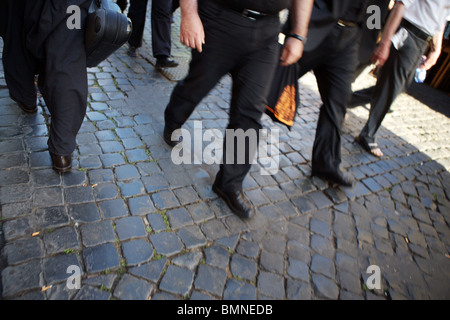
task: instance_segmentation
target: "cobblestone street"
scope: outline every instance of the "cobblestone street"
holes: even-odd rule
[[[275,123],[267,116],[262,117],[264,129],[280,129],[279,170],[275,175],[261,175],[260,165],[254,165],[244,184],[246,195],[257,208],[257,215],[248,221],[240,220],[211,189],[219,165],[173,163],[170,149],[162,139],[164,120],[163,113],[175,83],[186,73],[190,52],[179,43],[177,16],[173,29],[173,56],[182,64],[175,70],[160,73],[155,69],[151,48],[151,28],[148,20],[143,47],[138,58],[128,57],[126,44],[98,67],[88,69],[89,99],[87,115],[78,136],[73,170],[62,175],[53,170],[47,147],[49,112],[40,98],[38,115],[25,115],[10,97],[0,65],[0,295],[1,299],[78,300],[259,299],[289,300],[342,299],[450,299],[450,96],[423,84],[415,84],[397,99],[379,131],[378,142],[385,156],[380,159],[370,155],[353,142],[369,115],[366,107],[349,108],[342,135],[342,167],[355,177],[356,185],[350,188],[336,187],[310,175],[312,146],[321,102],[313,74],[308,74],[300,80],[301,104],[292,130]],[[216,128],[222,131],[227,127],[231,80],[227,75],[195,109],[185,128],[192,132],[195,121],[200,121],[204,129]],[[370,289],[365,282],[371,274],[365,272],[371,264],[380,267],[381,289]],[[81,269],[81,289],[69,289],[68,281],[70,265]],[[375,82],[371,75],[365,75],[355,83],[355,88],[363,88]]]

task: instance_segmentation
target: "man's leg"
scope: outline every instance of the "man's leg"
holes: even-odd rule
[[[39,85],[45,101],[51,115],[51,123],[48,144],[50,154],[57,156],[66,157],[63,162],[69,162],[69,158],[76,147],[76,137],[84,118],[86,111],[88,90],[87,81],[86,58],[84,46],[84,30],[68,29],[64,19],[50,34],[45,44],[46,48],[46,54],[43,69],[40,73],[39,78]],[[87,7],[82,7],[82,21],[85,21],[87,14]]]
[[[27,50],[24,35],[24,14],[25,2],[13,0],[3,1],[1,6],[2,14],[1,20],[2,28],[2,36],[4,41],[3,54],[2,58],[6,82],[8,86],[11,98],[15,100],[24,111],[28,113],[33,113],[37,111],[36,104],[36,90],[34,81],[36,72],[36,62],[31,54]]]
[[[118,5],[122,12],[124,12],[126,9],[128,5],[128,1],[126,0],[117,0],[116,3]]]
[[[227,74],[233,65],[233,59],[223,60],[218,57],[214,49],[214,45],[210,40],[209,44],[204,46],[204,50],[201,54],[196,51],[192,51],[192,58],[190,64],[188,75],[175,86],[168,104],[165,110],[165,125],[167,132],[171,134],[175,130],[180,128],[188,119],[196,107],[214,86],[218,83],[221,78]]]
[[[260,121],[262,115],[266,104],[265,100],[267,89],[278,62],[278,47],[276,43],[256,52],[254,55],[246,58],[246,62],[232,72],[233,83],[231,104],[230,107],[230,119],[227,129],[231,132],[235,132],[240,129],[244,133],[248,133],[250,138],[247,141],[236,139],[233,150],[227,150],[228,136],[225,134],[224,149],[224,158],[216,181],[223,190],[231,192],[238,190],[242,190],[242,182],[249,171],[251,167],[251,161],[254,157],[258,149],[259,135],[259,131],[262,127]],[[245,151],[244,163],[239,163],[240,149]],[[227,152],[232,152],[228,156],[228,161],[232,160],[231,164],[227,163]],[[245,143],[245,149],[237,143]],[[250,139],[256,136],[256,141]],[[250,145],[253,141],[257,145]]]
[[[218,82],[218,81],[235,67],[241,54],[239,45],[236,44],[235,38],[232,32],[234,29],[230,26],[217,19],[219,10],[214,2],[204,1],[201,5],[199,9],[205,32],[205,43],[202,54],[193,49],[188,75],[184,79],[179,81],[173,91],[169,102],[165,112],[165,124],[167,133],[170,134],[175,130],[180,128],[186,121],[199,103]]]
[[[132,22],[133,25],[132,32],[128,41],[130,48],[128,54],[133,57],[137,56],[136,49],[142,46],[142,42],[145,24],[147,8],[148,0],[130,0],[130,5],[128,11],[128,17]]]
[[[371,101],[371,106],[368,120],[358,136],[364,144],[375,144],[375,136],[383,120],[397,96],[401,93],[410,85],[413,80],[415,70],[426,47],[426,42],[416,38],[410,34],[403,47],[398,51],[395,47],[391,46],[390,55],[388,59],[381,69],[377,81]]]
[[[171,49],[171,27],[172,5],[172,0],[153,0],[152,3],[151,22],[152,28],[152,43],[153,55],[157,60],[157,67],[175,67],[179,64],[170,59]]]
[[[242,190],[242,184],[251,167],[252,161],[258,149],[259,137],[261,126],[260,119],[265,109],[267,92],[276,67],[279,62],[279,46],[277,42],[278,22],[275,18],[272,23],[249,33],[255,35],[254,41],[257,48],[244,56],[237,67],[231,71],[233,82],[230,110],[230,118],[225,137],[223,151],[223,160],[213,186],[213,190],[223,198],[234,213],[243,218],[248,218],[252,216],[254,211],[252,205],[245,197]]]
[[[351,44],[351,40],[357,33],[357,29],[341,30],[343,40],[336,49],[336,53],[318,67],[314,69],[314,72],[323,104],[320,111],[313,148],[312,161],[312,173],[336,183],[348,186],[352,184],[349,178],[344,176],[340,170],[341,156],[341,129],[346,111],[346,107],[351,91],[351,85],[356,61],[357,47]]]
[[[179,7],[180,6],[179,1],[180,0],[172,0],[172,13],[176,11]]]

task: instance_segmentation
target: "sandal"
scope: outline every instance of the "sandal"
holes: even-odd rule
[[[379,148],[377,143],[369,143],[359,136],[355,137],[355,142],[356,142],[365,150],[371,154],[379,158],[381,158],[383,155],[380,148]]]

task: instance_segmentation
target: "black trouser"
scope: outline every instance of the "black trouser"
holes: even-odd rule
[[[132,32],[128,41],[130,46],[138,48],[142,46],[142,42],[145,24],[148,0],[130,0],[130,3],[128,11],[128,17],[132,22]]]
[[[172,0],[152,0],[151,18],[152,36],[152,48],[154,57],[163,56],[170,56],[171,50],[171,26],[172,4]],[[138,48],[142,46],[143,37],[145,25],[148,0],[130,0],[130,5],[128,15],[132,22],[133,28],[129,41],[130,46]]]
[[[355,45],[361,30],[357,27],[343,27],[336,25],[330,33],[320,45],[314,50],[309,52],[305,52],[300,60],[300,73],[299,78],[312,69],[316,78],[322,102],[316,132],[312,156],[312,169],[315,171],[328,172],[336,172],[339,168],[341,160],[341,129],[346,111],[346,107],[351,91],[351,85],[357,60],[358,47]]]
[[[170,131],[180,128],[189,117],[197,105],[226,73],[231,73],[233,82],[228,129],[254,129],[258,135],[261,125],[260,120],[265,108],[265,100],[266,92],[275,69],[279,54],[277,41],[280,28],[278,14],[253,21],[230,9],[224,8],[210,0],[200,0],[199,5],[199,11],[204,27],[206,37],[203,52],[193,51],[189,72],[186,78],[178,83],[173,92],[169,103],[165,111],[165,118],[166,126]],[[224,159],[216,178],[216,183],[223,191],[234,191],[242,189],[242,182],[251,167],[250,159],[254,156],[249,153],[249,145],[245,145],[248,157],[244,164],[228,164],[226,160],[226,151],[224,150]],[[225,138],[224,149],[227,143]]]
[[[412,82],[414,78],[416,69],[420,62],[422,56],[427,48],[427,42],[408,32],[408,37],[402,47],[398,50],[392,45],[390,50],[390,54],[388,59],[378,73],[377,82],[371,100],[371,106],[368,120],[362,130],[360,135],[367,143],[375,143],[375,135],[381,124],[391,105],[399,94],[406,90]]]
[[[25,29],[24,23],[25,18],[26,6],[25,1],[10,1],[2,1],[0,10],[2,27],[2,36],[4,43],[2,58],[6,83],[7,83],[10,95],[23,103],[31,109],[36,106],[36,99],[35,76],[38,72],[37,67],[37,62],[33,55],[29,53],[26,46]]]
[[[152,0],[151,24],[152,26],[152,43],[153,55],[154,57],[165,56],[167,57],[170,56],[171,50],[171,29],[172,5],[172,0]]]
[[[57,155],[70,155],[76,147],[76,136],[82,124],[86,111],[88,90],[87,81],[86,56],[84,42],[84,29],[68,29],[66,22],[68,16],[66,12],[69,4],[79,5],[81,9],[81,26],[84,26],[90,1],[84,0],[61,1],[57,0],[43,0],[27,1],[7,0],[2,5],[7,11],[5,29],[2,33],[4,39],[3,58],[5,77],[11,96],[29,106],[34,106],[36,102],[35,75],[39,74],[39,87],[51,115],[51,122],[48,141],[49,151]]]
[[[172,0],[172,13],[176,11],[179,7],[180,6],[179,1],[180,0]]]
[[[128,6],[128,1],[126,0],[116,0],[116,4],[118,5],[122,12],[124,12]]]

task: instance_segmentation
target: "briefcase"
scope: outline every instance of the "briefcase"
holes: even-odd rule
[[[87,58],[87,67],[95,67],[107,58],[114,52],[127,42],[131,34],[132,28],[131,20],[125,15],[121,13],[120,8],[110,0],[93,0],[89,12],[86,23],[85,38],[85,43]]]

